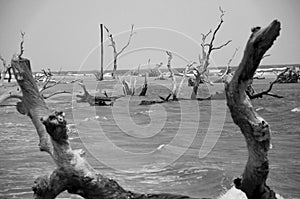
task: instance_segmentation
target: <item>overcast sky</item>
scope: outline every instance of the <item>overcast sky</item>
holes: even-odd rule
[[[19,50],[20,36],[20,30],[26,31],[24,56],[30,59],[35,71],[45,68],[69,70],[91,70],[99,68],[99,24],[104,23],[114,35],[119,49],[126,44],[131,24],[135,25],[136,32],[129,47],[126,52],[119,60],[119,68],[135,68],[140,64],[145,65],[150,58],[152,64],[160,62],[166,63],[167,57],[163,50],[170,50],[176,55],[172,64],[176,67],[182,67],[189,61],[197,61],[200,50],[201,33],[205,33],[218,26],[220,13],[218,7],[221,6],[226,11],[223,25],[218,33],[215,43],[216,47],[231,39],[233,40],[228,46],[212,54],[212,66],[226,65],[237,46],[239,50],[232,64],[237,66],[242,56],[245,44],[250,34],[250,29],[255,26],[267,26],[272,20],[277,19],[282,23],[281,34],[269,52],[271,56],[264,59],[262,64],[287,64],[300,63],[300,27],[299,23],[300,15],[300,0],[294,0],[194,0],[136,0],[104,1],[100,0],[94,1],[65,0],[61,1],[26,0],[22,1],[12,0],[0,0],[0,53],[8,60]],[[111,70],[112,50],[105,42],[105,67]]]

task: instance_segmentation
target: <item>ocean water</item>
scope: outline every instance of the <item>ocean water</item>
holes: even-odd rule
[[[46,102],[51,109],[64,111],[70,128],[70,141],[73,149],[82,148],[87,152],[86,158],[99,172],[117,181],[125,188],[134,192],[151,193],[170,193],[188,195],[194,197],[207,197],[216,198],[232,187],[232,180],[242,174],[247,158],[247,151],[245,141],[238,127],[233,123],[224,99],[209,101],[197,101],[185,100],[149,106],[139,106],[139,102],[146,97],[135,96],[118,99],[112,107],[92,107],[85,103],[76,103],[75,96],[82,89],[76,85],[60,85],[58,89],[74,91],[75,95],[64,95],[51,98]],[[262,99],[253,100],[253,105],[261,116],[271,125],[272,135],[272,148],[269,153],[270,165],[270,171],[267,184],[284,198],[300,198],[300,113],[294,108],[300,108],[300,84],[275,84],[272,92],[285,96],[282,100],[266,96]],[[28,117],[18,114],[14,107],[0,107],[0,198],[32,198],[31,188],[35,179],[41,175],[50,174],[55,167],[54,163],[46,153],[38,152],[38,138],[35,130]],[[119,82],[105,81],[97,84],[92,78],[86,78],[85,83],[89,91],[99,94],[104,90],[110,95],[118,95],[123,93]],[[165,97],[170,93],[171,81],[150,80],[146,99],[159,99],[158,95]],[[204,98],[214,93],[224,90],[222,83],[209,87],[203,86],[199,92],[199,96]],[[179,96],[183,98],[189,98],[192,89],[184,82]],[[255,81],[255,90],[260,90],[267,87],[270,79]],[[81,198],[63,192],[58,198]],[[144,82],[141,77],[137,82],[137,88]],[[136,91],[137,95],[141,88]]]

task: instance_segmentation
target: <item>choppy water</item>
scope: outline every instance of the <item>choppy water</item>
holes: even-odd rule
[[[52,109],[65,111],[71,131],[70,138],[73,148],[85,148],[89,162],[102,173],[117,180],[124,187],[133,191],[150,193],[167,192],[187,195],[197,197],[216,197],[228,190],[232,185],[232,180],[242,173],[247,157],[247,152],[244,139],[237,126],[234,125],[223,100],[194,102],[187,100],[151,106],[138,106],[143,97],[126,97],[116,101],[113,107],[91,107],[87,104],[81,104],[73,103],[72,96],[57,96],[47,102]],[[259,114],[265,118],[271,126],[272,132],[272,148],[269,153],[271,171],[269,175],[268,184],[278,193],[286,198],[300,198],[300,125],[300,113],[290,111],[300,105],[300,84],[283,84],[274,86],[273,92],[284,95],[284,99],[278,99],[267,97],[253,101],[253,105],[257,108]],[[31,189],[34,180],[37,176],[51,173],[55,166],[48,155],[38,151],[38,139],[34,128],[28,118],[17,113],[14,107],[0,108],[0,198],[33,198]],[[148,98],[153,99],[158,95],[167,96],[170,82],[164,81],[151,81],[148,93]],[[118,84],[114,90],[114,83],[110,81],[102,82],[97,87],[92,80],[87,80],[88,90],[106,89],[108,93],[121,94],[121,89]],[[223,90],[220,83],[201,94],[204,98],[208,93]],[[267,86],[267,80],[261,80],[256,83],[257,90]],[[63,192],[58,198],[80,198]],[[186,96],[190,94],[190,88],[184,88],[180,96]],[[71,86],[62,85],[62,88],[72,90]],[[75,92],[81,89],[75,86]]]

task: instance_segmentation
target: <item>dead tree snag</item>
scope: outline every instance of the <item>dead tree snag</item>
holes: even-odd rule
[[[113,49],[113,62],[114,64],[113,69],[112,76],[115,80],[116,76],[117,64],[118,55],[119,56],[129,45],[131,41],[132,36],[136,33],[133,32],[134,28],[134,25],[132,24],[130,33],[127,44],[119,51],[117,51],[116,43],[114,39],[114,36],[110,33],[109,29],[105,26],[103,27],[106,29],[108,36],[109,39],[111,44],[108,46],[111,46]]]
[[[212,84],[212,83],[208,78],[208,73],[207,69],[210,63],[210,56],[212,52],[212,51],[221,49],[222,48],[228,45],[231,41],[232,40],[230,40],[223,44],[219,46],[215,47],[214,45],[214,41],[216,37],[216,35],[224,21],[223,18],[225,11],[223,11],[220,6],[219,9],[221,13],[220,17],[220,21],[213,34],[211,29],[206,35],[202,33],[201,54],[199,54],[199,63],[198,67],[193,67],[195,78],[193,85],[193,90],[191,95],[191,99],[196,99],[198,91],[199,85],[201,82],[208,83]],[[207,37],[212,33],[212,35],[211,39],[209,43],[206,43],[206,42]]]
[[[268,176],[269,170],[268,151],[270,147],[270,128],[267,122],[255,112],[245,91],[249,82],[253,77],[258,66],[265,53],[273,44],[273,43],[279,35],[280,29],[280,22],[275,20],[267,27],[262,29],[258,27],[252,29],[252,33],[247,43],[242,60],[231,81],[225,85],[227,104],[229,108],[234,122],[239,126],[247,142],[248,154],[248,160],[244,171],[241,178],[234,181],[237,188],[242,190],[247,195],[248,199],[271,199],[276,198],[274,192],[265,184]]]

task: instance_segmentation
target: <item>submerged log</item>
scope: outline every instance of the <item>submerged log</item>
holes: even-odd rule
[[[270,126],[265,120],[256,113],[245,91],[248,85],[248,82],[251,81],[260,62],[265,53],[273,44],[273,43],[279,35],[280,29],[280,22],[275,20],[267,27],[262,29],[258,27],[252,29],[252,33],[247,43],[243,58],[230,83],[226,83],[225,90],[226,90],[227,104],[230,110],[233,120],[240,128],[246,140],[248,151],[248,160],[244,171],[241,178],[239,178],[234,181],[236,187],[241,190],[247,195],[248,199],[272,199],[276,198],[274,191],[269,188],[266,184],[269,171],[268,151],[270,147]]]
[[[121,97],[122,96],[114,96],[110,97],[106,95],[107,96],[94,96],[90,94],[86,88],[86,87],[81,81],[79,84],[83,89],[84,92],[83,95],[76,95],[79,99],[76,101],[80,103],[82,102],[86,102],[90,104],[92,106],[112,106],[115,100]]]

